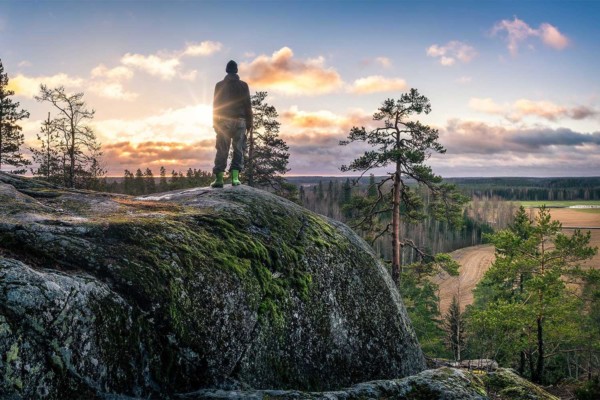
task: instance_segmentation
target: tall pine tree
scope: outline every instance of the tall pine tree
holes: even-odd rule
[[[17,123],[21,120],[29,117],[29,112],[23,110],[19,110],[20,102],[14,102],[10,97],[14,95],[14,91],[8,89],[8,85],[9,81],[7,73],[4,72],[4,67],[0,59],[0,171],[6,166],[13,168],[9,172],[17,174],[22,174],[26,172],[26,166],[30,164],[29,160],[25,159],[20,149],[24,142],[24,136],[21,131],[23,130]]]
[[[425,256],[423,250],[416,247],[413,241],[401,232],[401,220],[416,221],[425,219],[427,215],[421,196],[408,185],[408,180],[412,180],[429,192],[433,201],[429,205],[429,211],[435,216],[457,224],[462,221],[462,205],[468,200],[458,193],[453,186],[442,183],[442,178],[434,174],[431,168],[425,162],[432,153],[445,153],[444,147],[439,143],[437,130],[410,119],[415,115],[428,114],[431,110],[431,105],[427,97],[422,95],[414,88],[410,92],[402,94],[398,100],[386,99],[373,116],[373,121],[379,121],[381,126],[368,131],[363,127],[353,127],[348,135],[347,140],[340,141],[340,145],[347,145],[354,142],[365,142],[373,148],[347,165],[340,167],[343,172],[361,172],[361,177],[375,169],[380,169],[391,166],[391,171],[376,184],[377,197],[356,203],[357,210],[361,215],[355,227],[375,227],[374,220],[382,214],[391,213],[392,219],[391,224],[386,224],[375,234],[375,238],[385,235],[390,235],[392,244],[392,279],[398,284],[402,274],[402,247],[407,246],[414,248],[420,255]]]

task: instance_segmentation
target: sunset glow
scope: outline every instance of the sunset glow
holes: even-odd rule
[[[421,120],[437,128],[448,154],[430,160],[436,172],[446,176],[553,176],[598,175],[600,170],[600,81],[597,77],[600,3],[596,2],[376,2],[92,2],[36,2],[4,1],[0,3],[0,55],[18,102],[32,114],[23,124],[27,147],[37,145],[36,135],[50,108],[34,100],[42,83],[52,87],[63,85],[70,92],[84,91],[86,103],[97,111],[92,125],[102,145],[108,175],[122,175],[124,169],[152,168],[156,175],[161,164],[169,170],[211,169],[215,151],[212,123],[212,97],[215,83],[225,75],[225,64],[232,58],[240,64],[240,77],[250,84],[251,91],[269,91],[267,101],[278,109],[282,136],[290,147],[290,175],[340,175],[339,166],[354,158],[363,148],[337,145],[352,126],[373,126],[371,115],[385,98],[396,97],[414,86],[431,100],[433,112]]]

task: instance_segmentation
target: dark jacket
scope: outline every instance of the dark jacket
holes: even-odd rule
[[[239,76],[234,73],[228,73],[224,79],[216,84],[215,88],[213,104],[213,126],[217,126],[219,119],[242,118],[246,119],[246,124],[247,130],[251,128],[253,123],[253,119],[249,88],[246,82],[240,80]]]

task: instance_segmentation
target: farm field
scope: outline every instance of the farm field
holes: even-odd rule
[[[539,207],[545,205],[550,208],[553,207],[560,207],[583,206],[595,206],[600,207],[600,200],[576,200],[572,201],[516,201],[513,203],[518,203],[526,208]]]
[[[489,245],[480,245],[456,250],[450,254],[461,264],[459,277],[452,277],[446,274],[438,276],[434,280],[439,286],[440,309],[443,315],[447,310],[454,295],[460,292],[459,298],[462,310],[474,301],[472,291],[493,262],[494,258],[494,247]],[[561,221],[564,227],[583,227],[590,228],[595,227],[599,229],[591,229],[591,245],[600,248],[600,212],[591,212],[587,209],[552,208],[550,212],[553,218]],[[588,267],[600,269],[600,254],[597,254],[594,258],[583,264]],[[563,231],[567,234],[573,233],[573,229],[567,228]],[[532,212],[536,211],[532,208]]]

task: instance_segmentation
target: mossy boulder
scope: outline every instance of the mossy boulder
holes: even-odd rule
[[[309,392],[277,390],[219,390],[209,389],[178,395],[176,398],[190,400],[213,399],[249,399],[260,400],[275,399],[282,400],[287,399],[310,400],[355,400],[378,399],[413,400],[484,400],[488,399],[483,383],[479,377],[465,370],[444,367],[437,369],[424,371],[418,374],[400,379],[372,381],[358,384],[344,389],[326,392]]]
[[[533,383],[521,377],[511,369],[501,368],[485,375],[483,379],[488,391],[493,394],[495,399],[504,400],[560,400]]]
[[[234,382],[260,389],[332,390],[365,381],[405,377],[422,371],[426,364],[399,295],[386,270],[365,243],[346,226],[313,213],[279,197],[244,186],[220,189],[200,188],[138,198],[60,188],[45,183],[0,173],[0,397],[51,398],[91,398],[112,393],[136,397],[167,397],[204,388],[226,387]]]

